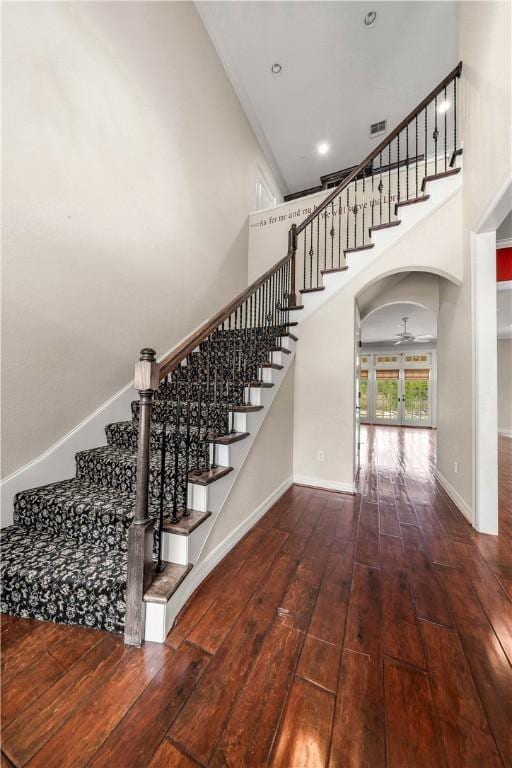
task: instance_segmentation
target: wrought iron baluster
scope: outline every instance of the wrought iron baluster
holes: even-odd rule
[[[388,146],[388,223],[391,223],[391,142]]]
[[[409,200],[409,124],[407,124],[406,129],[406,199]]]
[[[428,175],[427,165],[428,147],[428,106],[425,107],[424,128],[424,178]]]
[[[319,263],[320,255],[320,215],[317,218],[317,233],[316,256],[316,282],[315,287],[318,287],[319,283],[319,271],[320,267]]]
[[[180,365],[175,369],[175,394],[176,398],[175,403],[175,414],[174,447],[174,467],[173,482],[172,505],[170,521],[174,524],[178,522],[177,507],[178,509],[178,485],[179,463],[180,434],[181,432],[181,403],[179,383],[180,375],[179,377]],[[190,408],[190,403],[187,403],[188,408]]]
[[[383,204],[382,194],[383,190],[382,171],[382,150],[379,156],[379,173],[380,173],[378,189],[379,191],[379,208],[380,214],[379,223],[382,224]]]
[[[457,149],[457,77],[455,77],[453,81],[454,115],[454,145],[453,149],[454,155],[455,160]]]
[[[248,300],[246,300],[243,305],[243,314],[244,334],[243,336],[244,342],[242,354],[243,366],[243,381],[247,381],[247,361],[248,339],[248,327],[247,323],[248,309]],[[243,404],[246,405],[246,399],[245,386],[243,389]]]
[[[347,213],[346,222],[346,250],[350,249],[349,248],[349,221],[350,207],[349,203],[350,199],[349,190],[350,185],[348,185],[346,189],[346,215]]]
[[[190,435],[191,425],[191,404],[192,400],[190,368],[191,370],[191,358],[189,354],[186,359],[186,386],[188,407],[187,411],[186,432],[185,455],[184,493],[184,501],[183,516],[185,517],[189,516],[191,512],[188,508],[187,500],[188,480],[190,469],[190,443],[191,439]],[[199,396],[198,398],[198,406],[199,404]]]
[[[397,201],[400,202],[400,174],[401,176],[400,169],[400,132],[397,137]]]
[[[160,459],[160,480],[159,503],[159,523],[158,527],[159,533],[158,544],[157,561],[156,572],[162,572],[164,568],[162,560],[162,546],[163,526],[164,514],[165,492],[165,475],[167,440],[166,434],[167,428],[167,420],[164,412],[162,419],[161,446]],[[165,385],[169,384],[169,376],[165,376]]]
[[[337,196],[338,214],[338,261],[337,265],[339,269],[341,266],[341,221],[342,223],[341,214],[342,203],[341,200],[341,195]]]
[[[305,290],[306,286],[306,268],[307,258],[306,254],[307,246],[307,240],[306,235],[307,229],[305,229],[303,233],[304,248],[303,265],[303,287]]]
[[[433,136],[434,142],[435,161],[434,162],[434,173],[437,174],[438,162],[437,154],[438,152],[437,145],[439,133],[438,128],[438,123],[437,100],[437,96],[435,96],[434,101],[435,125]]]
[[[334,238],[335,234],[334,223],[334,200],[331,203],[331,227],[330,231],[331,243],[331,270],[334,266]]]
[[[355,188],[355,199],[353,211],[354,215],[354,248],[358,247],[357,246],[357,216],[358,212],[357,191],[357,178],[356,176],[354,190]]]
[[[416,159],[415,164],[415,197],[418,198],[418,116],[416,116],[415,121],[415,155]]]
[[[313,246],[313,238],[314,220],[310,226],[311,235],[310,242],[310,249],[309,254],[310,258],[309,281],[309,288],[313,287],[312,281],[313,267],[313,253],[314,255]]]
[[[364,246],[366,237],[365,226],[365,207],[366,203],[365,192],[365,171],[363,171],[362,188],[362,242],[362,246]]]
[[[324,221],[324,270],[327,269],[327,219],[326,212],[325,209],[323,213]]]
[[[196,449],[195,454],[194,471],[196,472],[200,471],[200,461],[201,439],[201,425],[203,402],[203,372],[201,364],[201,352],[199,352],[199,364],[196,372],[198,383],[198,389],[197,393],[198,401],[197,430]],[[185,505],[188,509],[188,504]]]
[[[207,339],[206,354],[206,409],[205,432],[205,454],[204,458],[207,471],[210,469],[210,460],[208,439],[211,426],[210,418],[211,408],[211,387],[212,383],[211,376],[211,358],[212,336],[211,334]],[[214,390],[215,392],[216,380],[216,374],[214,369]]]
[[[375,196],[374,191],[374,182],[375,176],[372,167],[371,176],[371,200],[370,204],[371,210],[370,209],[371,219],[371,226],[373,229],[374,223],[374,200]]]
[[[448,170],[447,169],[447,110],[447,89],[445,85],[444,92],[444,171]]]

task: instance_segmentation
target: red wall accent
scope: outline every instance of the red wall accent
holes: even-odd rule
[[[512,247],[503,248],[497,249],[496,258],[496,264],[497,280],[498,282],[505,281],[512,281]]]

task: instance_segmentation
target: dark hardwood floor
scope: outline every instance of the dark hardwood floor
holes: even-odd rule
[[[124,647],[120,637],[98,632],[2,616],[3,730],[2,766],[152,768],[209,766],[307,768],[381,768],[482,768],[512,765],[512,440],[500,439],[500,537],[476,535],[434,480],[435,431],[383,427],[367,429],[359,497],[293,486],[216,568],[192,598],[164,645],[146,644],[142,650]]]

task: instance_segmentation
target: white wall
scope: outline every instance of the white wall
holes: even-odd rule
[[[511,151],[512,117],[511,58],[512,38],[511,3],[506,0],[496,2],[485,0],[459,2],[459,43],[460,57],[463,62],[463,75],[461,83],[464,154],[464,227],[468,230],[474,230],[484,214],[492,204],[497,193],[512,174],[512,156]]]
[[[456,282],[462,277],[462,195],[460,190],[430,216],[419,223],[367,269],[300,325],[295,366],[294,451],[294,476],[316,480],[315,484],[347,490],[353,487],[354,379],[354,303],[357,297],[384,277],[399,272],[432,270]],[[421,282],[410,276],[411,290],[418,290]],[[324,462],[318,462],[317,454],[319,449],[325,452]]]
[[[448,483],[449,490],[468,515],[474,518],[477,449],[474,425],[478,419],[477,393],[474,378],[478,363],[475,352],[475,325],[473,298],[476,288],[473,282],[474,271],[472,261],[477,256],[471,252],[471,232],[476,230],[483,217],[489,212],[512,172],[511,139],[511,6],[509,2],[461,2],[459,6],[459,34],[460,56],[464,65],[460,91],[462,96],[462,133],[464,148],[463,219],[463,284],[459,287],[448,284],[441,285],[438,342],[438,389],[439,399],[438,422],[438,471]],[[486,385],[482,380],[482,395],[488,402],[495,397],[496,383],[490,376]],[[489,295],[489,308],[495,301],[495,295]]]
[[[47,2],[43,3],[6,3],[3,8],[3,383],[3,475],[7,475],[42,453],[133,378],[133,363],[141,347],[151,345],[162,355],[247,284],[247,213],[256,207],[256,182],[260,171],[277,189],[269,167],[192,3]]]
[[[273,402],[241,471],[210,533],[200,558],[200,562],[204,560],[218,547],[270,496],[279,488],[292,481],[294,369],[294,363],[292,363]]]
[[[498,428],[500,432],[512,437],[512,338],[499,338],[497,344],[498,396]]]

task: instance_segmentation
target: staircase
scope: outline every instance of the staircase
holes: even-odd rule
[[[457,160],[461,153],[457,138],[457,81],[462,73],[460,63],[386,139],[346,177],[300,225],[290,227],[286,256],[159,363],[153,349],[143,349],[134,375],[140,399],[132,403],[131,420],[106,425],[106,445],[77,453],[75,478],[17,493],[14,505],[14,525],[2,530],[1,611],[19,616],[86,626],[125,634],[126,643],[138,646],[144,639],[162,642],[182,606],[207,571],[200,571],[202,550],[295,353],[295,328],[346,283],[348,272],[358,274],[396,240],[396,230],[405,231],[430,212],[460,183]]]

